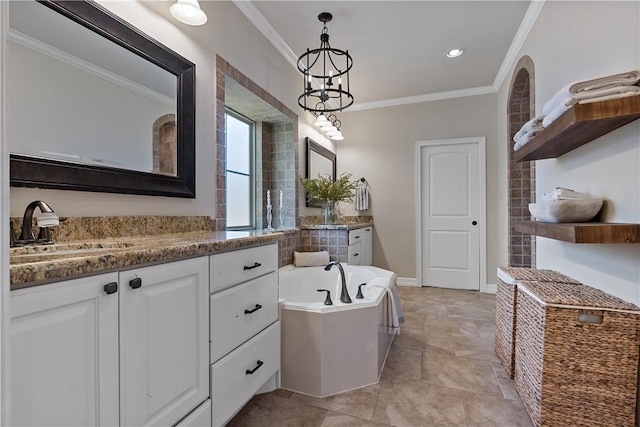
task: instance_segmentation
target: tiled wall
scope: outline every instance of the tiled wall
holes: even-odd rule
[[[531,217],[528,208],[528,204],[535,200],[535,162],[515,162],[513,158],[514,154],[512,137],[522,126],[535,115],[534,87],[534,66],[532,60],[526,55],[517,63],[512,81],[508,109],[508,127],[509,135],[507,148],[508,152],[509,222],[509,265],[516,267],[535,267],[535,239],[530,235],[516,231],[515,224],[522,221],[529,221]]]
[[[302,251],[301,246],[301,239],[299,230],[289,230],[284,232],[284,239],[278,242],[279,257],[279,261],[278,266],[282,267],[293,263],[293,255],[294,251]]]
[[[309,252],[324,251],[329,251],[330,259],[342,262],[348,262],[348,229],[321,229],[323,230],[313,229],[308,230],[304,229],[300,230],[301,240],[301,251]]]

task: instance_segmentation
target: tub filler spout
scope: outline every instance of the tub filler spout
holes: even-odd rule
[[[342,265],[336,261],[332,261],[324,267],[324,271],[329,271],[335,265],[337,265],[339,269],[341,281],[341,290],[340,301],[344,303],[353,303],[348,293],[345,274]]]

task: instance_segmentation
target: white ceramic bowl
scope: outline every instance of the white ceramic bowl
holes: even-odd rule
[[[548,202],[534,203],[529,203],[529,211],[538,221],[559,223],[568,222],[587,222],[594,218],[601,209],[603,202],[603,198],[593,198],[589,199],[561,200]]]

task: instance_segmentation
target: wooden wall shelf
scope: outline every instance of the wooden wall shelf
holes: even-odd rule
[[[516,230],[523,233],[574,243],[594,243],[607,244],[630,243],[640,243],[640,224],[610,223],[598,222],[576,223],[550,223],[534,221],[516,223]]]
[[[640,118],[640,96],[633,96],[625,98],[597,102],[586,104],[578,104],[573,106],[555,121],[533,138],[519,150],[514,152],[514,160],[520,162],[558,157],[591,141],[628,123]]]

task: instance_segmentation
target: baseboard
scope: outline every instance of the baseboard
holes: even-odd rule
[[[492,294],[496,294],[497,290],[497,284],[486,284],[483,292],[486,293]]]
[[[417,280],[416,278],[398,277],[397,277],[396,281],[397,285],[401,286],[418,287]]]

